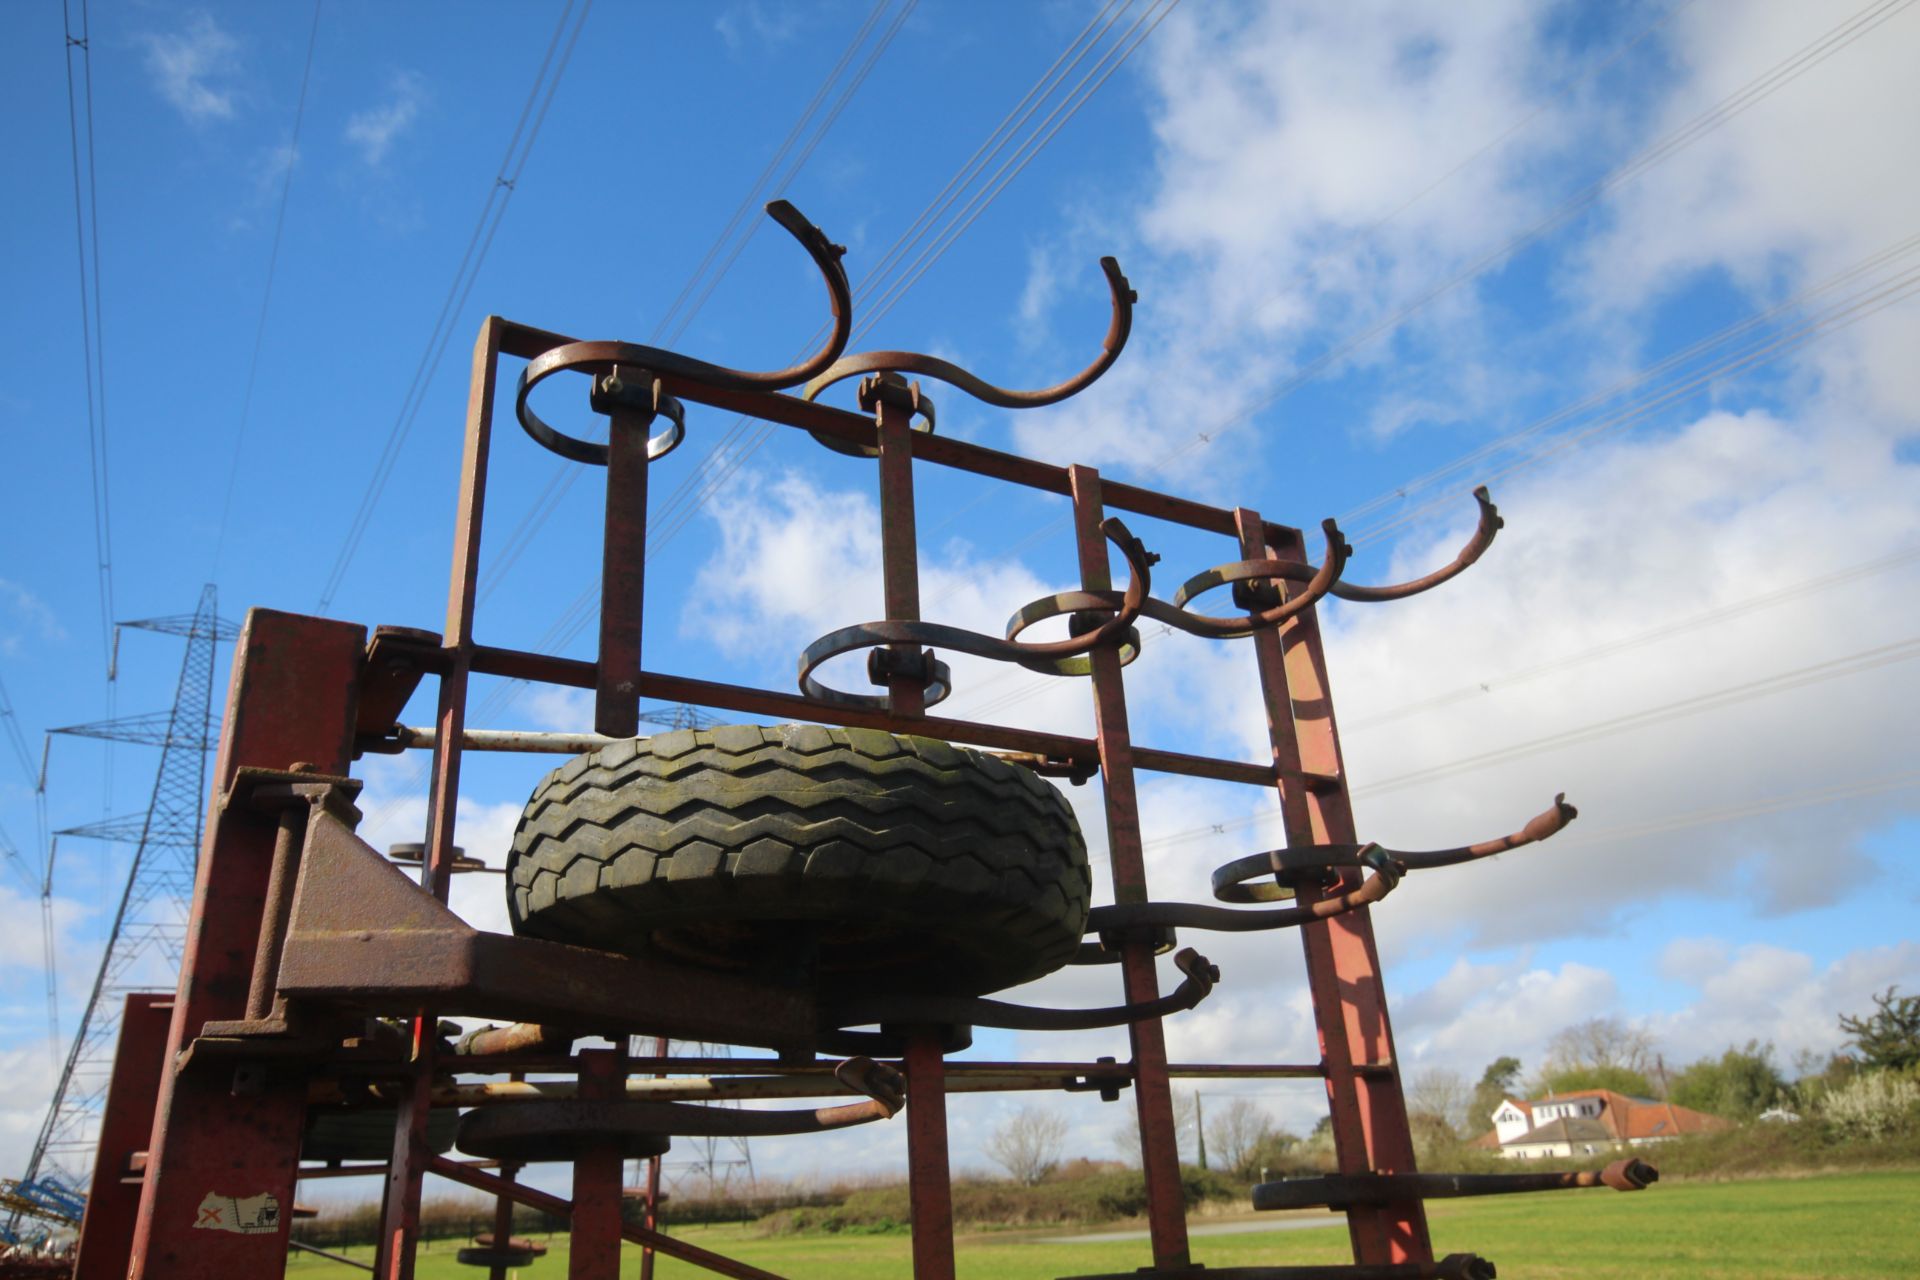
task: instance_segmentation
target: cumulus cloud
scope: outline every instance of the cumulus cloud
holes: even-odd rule
[[[233,117],[237,92],[232,82],[238,71],[240,43],[205,12],[195,12],[180,31],[148,34],[142,36],[147,69],[162,97],[193,124]]]
[[[350,117],[344,131],[344,139],[356,147],[366,165],[376,168],[384,164],[393,146],[415,123],[427,99],[426,82],[418,73],[403,70],[394,73],[389,82],[386,95],[381,102],[356,113]]]

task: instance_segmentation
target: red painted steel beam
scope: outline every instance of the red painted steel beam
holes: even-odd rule
[[[623,1234],[623,1157],[618,1147],[610,1142],[577,1155],[574,1161],[569,1264],[569,1280],[613,1280],[618,1275]],[[616,1049],[589,1049],[580,1053],[579,1089],[582,1100],[612,1102],[624,1095],[623,1053]]]
[[[1156,1018],[1129,1025],[1153,1261],[1156,1268],[1186,1268],[1190,1259],[1163,1025]],[[1145,902],[1148,894],[1122,670],[1117,650],[1106,646],[1090,653],[1096,728],[1108,829],[1111,874],[1116,903]],[[1101,477],[1093,468],[1068,467],[1072,487],[1074,526],[1084,591],[1112,590],[1107,541],[1100,527],[1105,518]],[[1159,998],[1151,944],[1129,941],[1122,949],[1121,966],[1126,1001],[1145,1003]]]
[[[132,993],[126,997],[119,1039],[103,1108],[93,1173],[80,1232],[80,1248],[74,1264],[74,1280],[122,1280],[127,1274],[140,1195],[140,1184],[125,1180],[133,1155],[144,1153],[152,1132],[174,1002],[172,994]]]
[[[178,1066],[180,1052],[206,1022],[243,1017],[278,825],[273,816],[222,803],[243,766],[283,770],[302,760],[329,774],[345,774],[351,756],[357,683],[367,642],[363,627],[258,609],[250,611],[237,645],[216,777],[216,802],[198,863],[195,890],[127,1273],[129,1280],[226,1280],[238,1276],[268,1280],[285,1272],[287,1231],[306,1103],[307,1067],[288,1065],[244,1071],[204,1064],[184,1073]]]
[[[648,474],[648,431],[653,415],[616,407],[610,415],[604,525],[595,715],[596,732],[613,737],[631,737],[638,733],[639,676],[641,659]]]
[[[1397,1071],[1376,1069],[1396,1062],[1388,1019],[1385,992],[1367,907],[1299,928],[1326,1074],[1332,1133],[1341,1174],[1415,1172],[1411,1133]],[[1256,632],[1253,637],[1276,771],[1286,780],[1308,773],[1336,778],[1333,784],[1310,788],[1283,781],[1278,789],[1288,846],[1353,842],[1356,838],[1316,611],[1310,608],[1274,630]],[[1350,1207],[1347,1218],[1356,1262],[1371,1264],[1433,1261],[1424,1210],[1417,1198],[1386,1205]],[[1304,542],[1297,534],[1276,544],[1266,541],[1270,530],[1252,510],[1237,511],[1241,556],[1306,561]],[[1338,896],[1358,887],[1361,873],[1348,869],[1323,895]]]

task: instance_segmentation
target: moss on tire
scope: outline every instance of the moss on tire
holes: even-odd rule
[[[1053,786],[1026,768],[943,741],[868,730],[786,725],[683,730],[617,743],[570,761],[543,778],[524,809],[507,863],[507,903],[516,933],[635,954],[656,953],[699,964],[813,983],[825,998],[856,992],[983,994],[1049,973],[1072,957],[1085,927],[1091,888],[1084,843],[1069,805]]]

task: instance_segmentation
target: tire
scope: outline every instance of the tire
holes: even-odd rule
[[[564,764],[540,782],[522,814],[507,865],[508,908],[517,933],[633,954],[650,954],[812,986],[823,1000],[856,993],[983,994],[1051,973],[1073,956],[1085,928],[1091,885],[1084,844],[1072,811],[1056,788],[1028,769],[943,741],[868,730],[786,725],[684,730],[614,744]]]

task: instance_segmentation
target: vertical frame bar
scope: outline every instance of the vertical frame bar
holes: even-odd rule
[[[1299,928],[1323,1061],[1338,1168],[1342,1173],[1415,1172],[1411,1134],[1397,1071],[1386,1077],[1356,1072],[1356,1065],[1396,1064],[1370,912],[1365,907]],[[1316,612],[1310,608],[1277,628],[1254,633],[1254,651],[1265,703],[1287,845],[1354,842],[1354,826]],[[1383,1206],[1351,1206],[1347,1212],[1354,1257],[1361,1264],[1433,1261],[1423,1204],[1416,1198]],[[1235,510],[1241,558],[1306,561],[1304,543],[1296,531],[1270,547],[1267,528],[1254,510]],[[1333,897],[1358,886],[1360,873],[1346,870],[1325,892]],[[1310,786],[1301,781],[1302,771],[1330,779]]]
[[[1157,1018],[1129,1026],[1153,1260],[1157,1269],[1187,1268],[1190,1257],[1163,1026]],[[1102,646],[1091,653],[1091,674],[1114,894],[1117,903],[1145,902],[1148,895],[1123,678],[1117,649]],[[1112,590],[1106,540],[1101,530],[1104,516],[1100,477],[1096,469],[1076,465],[1068,468],[1080,572],[1084,591]],[[1124,944],[1121,961],[1125,1000],[1145,1003],[1159,997],[1151,945],[1143,941]]]
[[[249,612],[236,649],[216,779],[218,791],[196,871],[195,890],[127,1273],[129,1280],[225,1280],[237,1276],[267,1280],[285,1273],[288,1219],[306,1110],[307,1066],[286,1063],[238,1077],[233,1064],[201,1063],[181,1070],[180,1052],[208,1021],[238,1020],[244,1014],[278,827],[272,816],[225,803],[240,767],[285,769],[302,760],[329,774],[345,774],[351,757],[358,685],[367,636],[359,626],[256,609]],[[277,1212],[272,1228],[237,1233],[224,1197],[263,1205],[272,1196]]]
[[[156,1097],[160,1091],[174,999],[171,994],[133,993],[127,996],[102,1116],[98,1144],[73,1273],[76,1280],[123,1280],[128,1271],[141,1188],[126,1178],[133,1154],[145,1151],[154,1125]]]
[[[574,1157],[568,1273],[570,1280],[613,1280],[618,1276],[623,1235],[622,1187],[624,1160],[619,1150],[610,1140]],[[625,1053],[618,1049],[587,1049],[579,1052],[579,1097],[584,1101],[609,1102],[623,1096]],[[625,1044],[625,1037],[619,1037],[617,1043]]]
[[[473,645],[473,624],[502,322],[491,315],[484,323],[474,349],[453,550],[453,564],[444,639],[445,663],[441,678],[421,883],[441,902],[447,901],[452,871],[454,830],[462,757],[462,742]],[[394,1148],[383,1198],[383,1222],[375,1264],[380,1280],[412,1280],[424,1176],[433,1155],[427,1137],[437,1020],[431,1010],[422,1010],[412,1019],[408,1087],[397,1108]]]
[[[654,415],[616,406],[610,413],[598,647],[595,720],[596,732],[612,737],[632,737],[638,733],[639,676],[642,662],[642,628],[649,460],[648,431]]]
[[[951,1210],[951,1182],[942,1039],[936,1028],[916,1028],[909,1033],[906,1054],[911,1236],[914,1280],[952,1280],[956,1273]],[[889,620],[918,620],[920,616],[911,426],[912,407],[902,388],[882,376],[863,389],[876,413],[885,613]],[[892,717],[914,719],[925,714],[925,687],[914,675],[897,671],[888,678],[888,695]],[[921,652],[916,644],[894,645],[891,650],[911,664]]]

